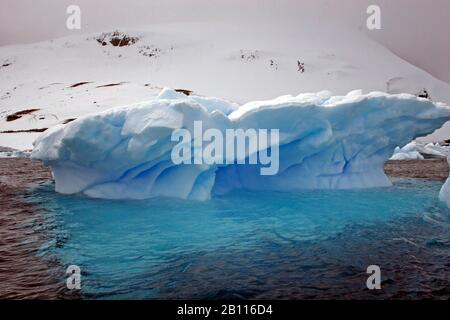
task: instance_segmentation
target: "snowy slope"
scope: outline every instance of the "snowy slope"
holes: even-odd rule
[[[380,45],[367,38],[361,33],[348,30],[329,28],[320,23],[305,22],[304,26],[294,30],[288,24],[252,21],[246,24],[202,23],[171,24],[146,26],[132,30],[119,30],[139,39],[131,46],[115,47],[109,44],[102,46],[96,39],[101,33],[63,38],[34,44],[0,47],[0,131],[12,131],[47,128],[91,112],[101,111],[115,106],[126,105],[153,99],[163,87],[190,89],[200,95],[221,97],[241,104],[253,100],[262,100],[285,94],[298,94],[302,92],[315,92],[326,89],[335,94],[344,94],[354,89],[361,89],[365,92],[380,91],[416,93],[425,87],[435,101],[450,103],[450,86],[399,58]],[[0,146],[27,149],[39,133],[17,132],[13,133],[0,133]],[[12,121],[6,121],[8,115],[28,109],[39,109]],[[298,62],[304,63],[305,72],[299,71]]]

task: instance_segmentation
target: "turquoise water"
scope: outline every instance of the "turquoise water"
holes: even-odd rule
[[[332,297],[343,292],[352,292],[359,297],[368,294],[365,290],[365,267],[371,263],[388,266],[395,287],[405,279],[396,277],[395,268],[400,268],[399,274],[406,272],[398,260],[408,263],[407,255],[428,263],[435,264],[426,277],[433,281],[435,268],[448,271],[444,258],[449,258],[449,213],[436,199],[442,183],[411,179],[394,181],[394,187],[363,190],[307,191],[288,193],[240,191],[205,202],[198,202],[169,199],[154,199],[139,201],[116,201],[89,199],[79,195],[69,196],[56,194],[50,184],[32,190],[31,200],[45,209],[48,240],[38,254],[57,260],[62,266],[77,265],[82,269],[82,297],[94,299],[198,298],[279,298],[293,297],[308,298]],[[389,292],[394,295],[398,288]]]

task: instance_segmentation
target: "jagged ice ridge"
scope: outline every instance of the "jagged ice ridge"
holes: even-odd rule
[[[408,94],[391,95],[379,92],[364,94],[358,89],[344,96],[332,96],[329,92],[305,93],[297,96],[285,95],[272,100],[251,102],[239,107],[223,99],[187,96],[165,88],[155,100],[88,115],[64,125],[59,125],[48,130],[35,141],[32,157],[41,160],[51,168],[55,179],[56,191],[65,194],[82,193],[90,197],[114,199],[142,199],[161,196],[198,200],[206,200],[216,194],[223,194],[235,189],[287,191],[312,188],[337,189],[381,187],[391,185],[383,170],[384,162],[391,157],[396,146],[405,144],[417,137],[429,134],[450,120],[450,108],[440,103],[436,103]],[[260,176],[260,164],[211,164],[175,165],[171,160],[171,151],[176,143],[170,139],[174,130],[182,128],[192,131],[194,121],[202,121],[203,128],[215,128],[221,131],[232,128],[279,129],[279,172],[272,176]]]

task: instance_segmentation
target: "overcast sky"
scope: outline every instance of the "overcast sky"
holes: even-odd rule
[[[106,30],[119,27],[167,22],[228,20],[233,21],[244,19],[267,19],[268,23],[276,23],[281,20],[292,21],[293,26],[305,16],[314,17],[321,21],[342,24],[361,29],[399,55],[445,81],[450,82],[450,0],[272,0],[98,0],[0,0],[0,45],[34,42],[77,33],[66,29],[65,22],[67,18],[66,9],[69,4],[78,4],[82,11],[82,33]],[[368,31],[365,27],[366,9],[369,4],[378,4],[381,8],[382,30]]]

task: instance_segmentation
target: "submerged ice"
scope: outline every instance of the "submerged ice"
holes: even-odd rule
[[[166,88],[155,100],[134,105],[111,109],[104,112],[85,116],[67,124],[51,128],[36,140],[32,156],[43,161],[53,172],[57,192],[68,194],[81,192],[90,197],[117,199],[142,199],[159,196],[175,197],[186,199],[205,200],[216,194],[222,194],[234,189],[282,191],[311,188],[338,189],[389,186],[390,182],[383,170],[384,162],[391,157],[396,146],[405,144],[417,137],[431,133],[450,119],[450,107],[408,94],[391,95],[379,92],[364,94],[355,90],[344,96],[333,96],[328,92],[308,93],[295,96],[288,95],[267,101],[257,101],[238,106],[223,99],[187,96]],[[194,123],[200,120],[204,129],[216,129],[223,133],[228,129],[256,129],[279,130],[279,140],[276,145],[279,152],[279,166],[277,175],[260,175],[261,164],[254,164],[234,158],[225,163],[203,162],[199,164],[175,164],[170,157],[176,143],[170,138],[176,129],[186,129],[194,135]],[[270,143],[247,149],[246,158],[271,147]],[[192,154],[193,158],[197,151],[194,147]]]

